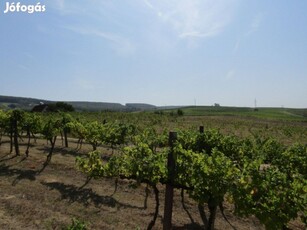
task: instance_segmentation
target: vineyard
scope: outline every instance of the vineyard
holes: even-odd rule
[[[118,113],[114,112],[94,113],[30,113],[19,110],[13,110],[6,112],[0,110],[0,165],[1,187],[0,222],[4,229],[67,229],[72,219],[76,222],[84,221],[88,229],[262,229],[305,229],[307,221],[307,121],[293,121],[223,116],[187,116],[175,114],[137,113]]]

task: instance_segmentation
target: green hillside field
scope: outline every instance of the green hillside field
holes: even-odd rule
[[[307,109],[302,109],[280,108],[272,108],[266,107],[254,109],[255,108],[241,107],[227,107],[205,106],[191,106],[189,107],[182,107],[181,109],[185,115],[190,116],[235,116],[250,117],[268,119],[277,119],[299,121],[307,121]]]

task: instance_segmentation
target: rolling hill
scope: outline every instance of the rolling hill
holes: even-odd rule
[[[69,104],[70,104],[78,111],[107,111],[105,110],[112,111],[136,111],[156,109],[156,106],[148,104],[138,103],[134,103],[123,105],[119,103],[101,102],[76,101],[62,101]],[[35,106],[41,104],[48,104],[55,103],[58,101],[53,101],[41,99],[21,97],[8,96],[4,96],[0,95],[0,109],[11,109],[18,108],[26,110],[31,110]]]
[[[303,109],[287,108],[280,108],[260,107],[256,109],[248,107],[238,107],[216,106],[163,106],[159,107],[154,105],[142,103],[128,103],[124,105],[119,103],[103,102],[74,101],[73,101],[62,101],[69,104],[70,104],[78,111],[121,111],[125,112],[144,111],[163,111],[163,113],[171,113],[175,114],[179,108],[182,110],[184,115],[193,116],[233,116],[252,117],[270,119],[279,119],[294,120],[307,121],[307,108]],[[30,111],[34,106],[41,104],[50,104],[55,103],[58,101],[53,101],[41,99],[9,96],[0,96],[0,108],[5,110],[18,108]]]

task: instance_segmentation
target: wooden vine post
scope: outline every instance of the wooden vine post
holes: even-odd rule
[[[172,219],[173,199],[173,192],[174,188],[173,188],[175,173],[175,169],[176,165],[173,147],[175,142],[177,138],[177,133],[175,132],[170,132],[169,135],[169,142],[170,150],[168,156],[167,166],[168,170],[168,180],[166,185],[165,198],[164,214],[163,225],[163,230],[168,230],[172,228]]]

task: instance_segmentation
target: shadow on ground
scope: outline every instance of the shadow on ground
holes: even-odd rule
[[[6,165],[2,164],[0,166],[0,176],[17,176],[12,183],[13,187],[14,186],[20,181],[24,179],[28,179],[28,180],[32,181],[36,180],[36,177],[37,171],[31,170],[27,170],[13,169]]]
[[[189,223],[191,224],[186,224],[182,226],[173,226],[172,229],[175,230],[202,230],[205,228],[197,223]]]
[[[118,201],[111,196],[102,196],[96,193],[90,188],[80,188],[74,185],[67,185],[63,183],[57,182],[50,182],[48,183],[44,182],[40,182],[44,185],[52,189],[58,190],[61,194],[61,199],[65,199],[72,203],[77,202],[81,203],[86,206],[90,205],[91,203],[95,205],[97,207],[101,207],[101,205],[105,205],[109,207],[117,207],[119,210],[122,206],[124,208],[145,209],[142,207],[135,206],[128,204],[122,203]]]
[[[53,152],[55,154],[60,154],[64,156],[66,155],[70,155],[74,157],[83,155],[83,154],[78,152],[76,149],[72,149],[63,147],[59,147],[55,146]],[[39,151],[45,152],[49,152],[50,150],[50,146],[46,146],[38,148]]]

